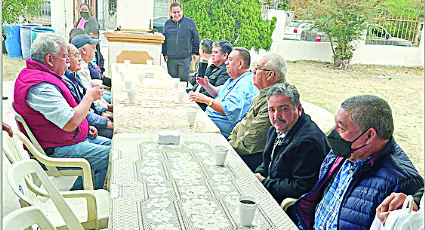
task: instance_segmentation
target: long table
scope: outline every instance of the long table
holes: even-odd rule
[[[298,229],[249,169],[221,134],[219,130],[203,111],[199,109],[195,126],[189,128],[185,121],[185,111],[187,107],[198,106],[186,97],[183,103],[175,103],[175,93],[169,75],[158,66],[150,66],[156,72],[154,77],[145,79],[143,85],[137,83],[135,87],[138,91],[136,104],[129,104],[123,82],[117,70],[113,77],[114,131],[109,171],[110,175],[108,184],[111,195],[109,229],[244,229],[239,225],[237,199],[241,195],[253,196],[257,199],[258,207],[251,229]],[[179,131],[181,136],[179,144],[173,145],[158,145],[157,137],[159,132],[170,129]],[[214,145],[224,145],[229,149],[224,167],[215,166]],[[134,70],[139,71],[147,66],[141,65],[131,65]],[[128,68],[119,63],[117,68],[113,64],[113,69]]]
[[[237,199],[240,195],[248,195],[257,198],[258,208],[251,229],[297,229],[296,227],[270,194],[256,178],[221,134],[209,133],[184,133],[180,145],[161,145],[156,143],[156,134],[150,133],[120,133],[114,135],[112,145],[113,151],[111,157],[112,162],[110,187],[111,197],[109,229],[242,229],[239,225]],[[213,149],[214,145],[225,145],[229,150],[224,167],[216,166]]]

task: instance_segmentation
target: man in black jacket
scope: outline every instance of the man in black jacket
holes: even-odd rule
[[[205,77],[207,77],[210,84],[217,87],[225,83],[229,77],[226,68],[225,62],[233,48],[230,42],[225,40],[221,40],[213,43],[212,54],[212,65],[208,66],[205,73]],[[201,93],[205,94],[209,97],[212,97],[205,89],[195,82],[195,83],[191,91],[196,92],[197,90]],[[198,104],[205,112],[207,105],[203,103],[198,103]]]
[[[167,64],[168,73],[174,78],[180,78],[181,81],[187,82],[190,72],[190,63],[192,59],[192,55],[199,55],[199,36],[195,22],[191,19],[183,16],[183,9],[181,4],[177,3],[173,3],[170,7],[172,18],[166,21],[162,33],[165,37],[164,43],[162,45],[162,53]],[[193,57],[196,61],[196,56]]]
[[[327,143],[325,135],[311,119],[309,115],[305,114],[300,103],[300,96],[295,86],[288,83],[277,83],[267,92],[269,116],[270,121],[273,126],[269,130],[265,149],[263,153],[263,162],[255,171],[256,176],[274,197],[279,204],[287,197],[298,198],[302,195],[310,190],[317,181],[321,164],[325,156],[330,149]]]

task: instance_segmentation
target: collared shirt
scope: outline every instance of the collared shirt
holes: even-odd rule
[[[80,78],[83,85],[86,89],[88,89],[92,88],[90,83],[91,79],[91,75],[89,67],[89,64],[82,61],[80,62],[81,69],[77,73]],[[98,106],[102,107],[106,109],[108,108],[107,105],[108,103],[102,98],[99,99],[95,101],[94,102],[95,105]]]
[[[314,229],[337,229],[337,222],[340,209],[343,198],[346,191],[353,177],[352,177],[355,170],[366,161],[370,160],[371,157],[365,159],[357,161],[353,163],[346,159],[328,190],[324,195],[322,199],[316,208],[315,213],[315,218]]]
[[[58,87],[50,83],[42,82],[33,86],[28,90],[28,94],[26,98],[26,101],[31,108],[41,113],[48,120],[57,126],[62,129],[74,115],[75,113],[74,109],[69,105],[63,96]]]
[[[218,87],[218,93],[215,99],[220,102],[225,115],[222,114],[209,107],[206,109],[206,113],[210,118],[218,127],[223,135],[227,138],[234,127],[239,121],[243,118],[250,108],[253,98],[258,94],[258,90],[253,84],[253,73],[249,71],[235,79],[229,78],[223,85]]]
[[[271,125],[269,118],[268,110],[267,105],[267,99],[266,95],[271,86],[265,88],[260,90],[258,95],[253,99],[252,104],[249,110],[244,118],[238,123],[237,123],[229,137],[228,137],[230,145],[232,146],[239,155],[245,155],[254,154],[259,152],[263,152],[266,144],[267,138],[267,132]]]

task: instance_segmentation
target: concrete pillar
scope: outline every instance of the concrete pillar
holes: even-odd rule
[[[69,32],[73,27],[73,4],[72,0],[54,0],[56,1],[51,1],[51,20],[52,28],[59,34],[60,34],[68,39],[68,36]]]
[[[117,26],[121,26],[121,28],[144,29],[149,29],[149,24],[153,25],[153,14],[154,0],[142,0],[144,1],[136,0],[118,0],[117,3]]]

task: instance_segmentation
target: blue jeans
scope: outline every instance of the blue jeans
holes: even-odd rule
[[[104,91],[103,99],[104,99],[109,103],[111,103],[111,92],[107,91]]]
[[[111,140],[102,136],[98,136],[94,139],[86,138],[84,141],[76,144],[67,146],[55,147],[52,155],[50,155],[51,157],[64,158],[85,158],[90,164],[91,168],[94,173],[94,188],[99,189],[103,188],[104,183],[107,170],[109,162],[109,155],[111,148]],[[82,179],[80,176],[74,184],[72,189],[83,189]]]

